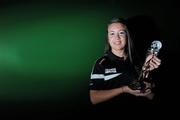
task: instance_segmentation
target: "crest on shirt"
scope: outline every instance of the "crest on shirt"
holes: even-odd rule
[[[108,69],[105,69],[105,72],[106,74],[111,73],[117,73],[117,72],[116,68],[112,68]]]

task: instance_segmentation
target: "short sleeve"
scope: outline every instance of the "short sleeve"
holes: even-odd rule
[[[99,62],[98,60],[93,67],[90,77],[90,81],[89,86],[91,90],[99,90],[104,89],[104,84],[103,86],[104,82],[104,72],[105,70],[103,64],[102,66],[102,61]]]

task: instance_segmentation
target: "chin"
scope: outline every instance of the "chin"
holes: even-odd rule
[[[119,50],[123,50],[123,48],[121,47],[117,47],[114,49]]]

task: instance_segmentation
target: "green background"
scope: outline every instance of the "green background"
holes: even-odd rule
[[[0,99],[1,103],[4,108],[9,110],[13,109],[20,111],[34,109],[41,109],[49,111],[57,107],[61,112],[61,109],[74,109],[88,107],[89,103],[89,92],[88,87],[90,74],[94,63],[97,58],[103,54],[104,46],[106,35],[106,23],[111,17],[111,11],[107,10],[108,5],[103,3],[101,4],[94,4],[94,2],[89,4],[81,3],[55,2],[56,1],[42,2],[37,2],[33,1],[29,2],[19,2],[18,1],[6,4],[1,7],[0,22]]]

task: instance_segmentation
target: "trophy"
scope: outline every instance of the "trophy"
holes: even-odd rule
[[[148,61],[146,63],[142,68],[139,75],[138,79],[133,81],[129,86],[131,89],[136,90],[141,90],[141,92],[145,92],[146,88],[145,90],[146,86],[144,82],[148,82],[151,83],[151,81],[149,77],[150,70],[149,69],[150,66],[149,65],[150,62],[153,57],[158,55],[160,48],[161,50],[162,44],[160,41],[156,40],[154,40],[151,44],[150,48],[148,50],[148,54],[153,54],[152,58]]]

